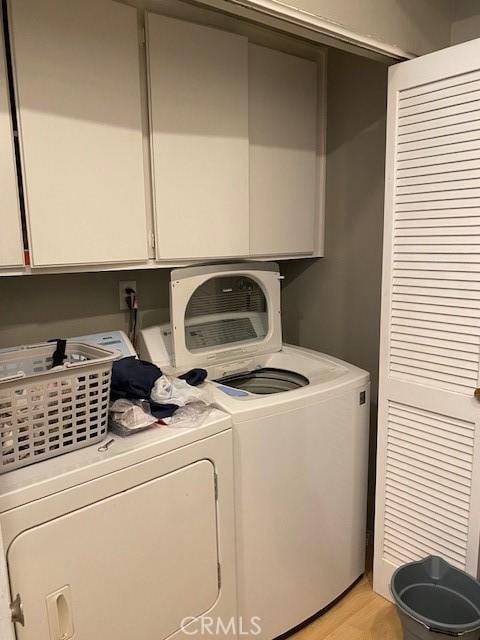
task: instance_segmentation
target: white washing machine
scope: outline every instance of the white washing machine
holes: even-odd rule
[[[6,554],[10,594],[16,621],[16,640],[154,640],[186,638],[199,632],[199,616],[221,620],[225,626],[236,616],[236,597],[231,418],[217,410],[197,429],[159,427],[125,438],[110,436],[113,441],[106,451],[99,450],[100,445],[83,449],[0,476],[0,522]],[[227,635],[236,638],[236,628],[231,626]]]
[[[280,275],[277,264],[243,263],[176,269],[171,276],[171,324],[142,330],[139,343],[140,355],[154,362],[165,370],[178,373],[196,366],[205,367],[216,405],[231,414],[234,428],[235,497],[239,615],[247,625],[253,616],[260,618],[261,640],[269,640],[290,630],[323,609],[338,597],[364,572],[369,418],[369,374],[349,364],[316,352],[282,344],[280,302]]]

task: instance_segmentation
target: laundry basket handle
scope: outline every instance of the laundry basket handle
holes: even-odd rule
[[[20,371],[15,374],[6,376],[4,377],[0,377],[0,382],[5,383],[3,382],[8,382],[24,378],[26,377],[26,375],[24,371]]]
[[[100,358],[96,358],[95,361],[89,360],[83,360],[71,362],[66,362],[62,365],[59,366],[69,369],[73,368],[84,367],[88,365],[93,363],[97,365],[100,364],[110,362],[113,360],[112,356],[108,356]]]

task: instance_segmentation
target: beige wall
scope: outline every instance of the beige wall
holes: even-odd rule
[[[309,12],[339,24],[354,32],[397,46],[406,51],[418,55],[449,46],[451,23],[455,4],[460,4],[466,0],[285,0],[284,3]]]
[[[0,348],[35,342],[57,337],[66,337],[116,329],[128,330],[128,314],[119,310],[119,289],[118,284],[120,280],[136,280],[141,310],[139,320],[144,326],[159,321],[164,321],[169,319],[169,301],[168,294],[169,270],[136,271],[7,277],[0,278]]]
[[[306,260],[286,263],[283,270],[286,277],[284,296],[284,331],[287,341],[323,351],[355,363],[371,372],[375,399],[377,383],[381,275],[383,213],[386,91],[387,70],[383,65],[345,53],[330,51],[328,66],[327,190],[326,213],[326,257],[318,260]]]
[[[286,341],[334,355],[368,370],[372,376],[369,510],[369,531],[373,525],[377,401],[382,249],[386,92],[387,70],[381,64],[333,51],[329,53],[328,74],[327,185],[326,220],[326,257],[318,260],[303,260],[285,264],[282,270],[286,277],[283,298],[284,337]]]
[[[454,18],[451,31],[451,43],[456,44],[480,37],[480,0],[459,0],[455,5]]]

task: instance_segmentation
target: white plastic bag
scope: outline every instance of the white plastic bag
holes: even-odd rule
[[[196,428],[202,426],[215,408],[211,405],[200,402],[192,402],[180,408],[171,417],[163,420],[169,427],[178,428]]]
[[[179,378],[162,375],[155,383],[150,396],[153,401],[160,404],[165,403],[174,404],[179,407],[183,407],[189,403],[201,401],[206,403],[210,402],[210,395],[206,386],[196,387],[189,384],[184,380]]]
[[[111,404],[109,412],[110,418],[110,429],[120,435],[129,435],[145,429],[156,423],[157,419],[148,412],[144,405],[137,404],[125,399],[119,399]]]

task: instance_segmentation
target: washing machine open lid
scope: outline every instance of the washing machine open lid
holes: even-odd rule
[[[267,263],[246,262],[242,263],[190,267],[173,270],[171,274],[170,291],[170,310],[172,337],[172,358],[176,368],[206,367],[218,363],[234,362],[250,356],[271,353],[282,350],[282,338],[280,302],[280,275],[278,263]]]

